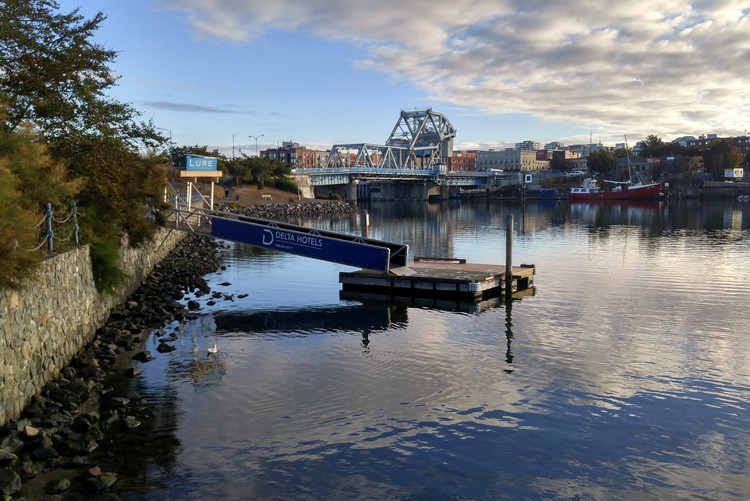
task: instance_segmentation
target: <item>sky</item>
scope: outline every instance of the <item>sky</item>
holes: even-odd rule
[[[750,1],[714,0],[551,1],[525,0],[209,0],[57,0],[65,13],[78,7],[87,18],[100,11],[107,17],[95,35],[96,42],[119,53],[111,69],[120,77],[110,96],[131,104],[176,144],[207,146],[228,155],[252,154],[289,140],[317,150],[344,143],[385,144],[402,111],[430,108],[445,115],[456,130],[455,149],[501,149],[526,140],[571,144],[636,142],[653,133],[667,142],[684,135],[744,135],[750,127]]]

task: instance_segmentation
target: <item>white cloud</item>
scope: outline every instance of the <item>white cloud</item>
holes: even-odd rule
[[[746,83],[750,74],[750,4],[731,0],[664,0],[657,5],[649,0],[589,2],[578,0],[562,3],[534,0],[470,0],[406,2],[395,0],[162,0],[162,6],[185,13],[193,28],[204,35],[242,42],[262,37],[268,30],[299,30],[325,38],[358,44],[366,49],[367,59],[351,63],[357,67],[376,69],[393,78],[410,81],[436,101],[495,114],[521,112],[544,119],[597,127],[603,132],[673,136],[695,131],[734,133],[748,128],[750,97]]]

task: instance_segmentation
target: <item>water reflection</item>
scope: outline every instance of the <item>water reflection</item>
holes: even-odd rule
[[[421,246],[462,254],[474,262],[502,261],[506,215],[515,214],[518,254],[537,265],[539,295],[521,302],[497,298],[473,305],[395,297],[354,297],[341,293],[336,268],[274,253],[229,248],[228,270],[208,278],[213,287],[249,294],[244,303],[228,302],[200,310],[203,316],[181,327],[175,352],[144,365],[144,388],[158,403],[166,386],[173,389],[172,401],[156,410],[167,414],[154,434],[172,437],[163,454],[177,456],[160,466],[134,445],[127,461],[139,478],[126,484],[124,498],[285,498],[536,499],[745,498],[750,489],[750,404],[750,385],[747,307],[750,276],[747,208],[724,202],[704,205],[689,203],[648,205],[528,204],[525,210],[501,203],[370,206],[372,233],[389,240],[402,236]],[[217,340],[225,367],[217,380],[204,365],[206,345]],[[355,231],[348,219],[334,224]],[[191,335],[201,350],[192,353]]]
[[[366,305],[362,304],[331,308],[309,308],[294,310],[235,312],[218,312],[213,316],[217,334],[238,333],[284,332],[290,334],[320,331],[327,332],[377,332],[405,325],[407,321],[407,309],[400,305]]]
[[[513,372],[512,366],[514,361],[514,355],[511,347],[512,341],[514,338],[512,316],[513,300],[509,301],[506,301],[505,308],[505,325],[506,347],[505,360],[511,367],[505,369],[505,372],[509,374]]]

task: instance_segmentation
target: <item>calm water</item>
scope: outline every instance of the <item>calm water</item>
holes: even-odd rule
[[[509,306],[491,301],[475,305],[364,301],[340,297],[338,273],[352,268],[238,246],[228,248],[227,269],[207,277],[221,298],[201,297],[202,317],[179,327],[177,350],[145,365],[136,386],[154,405],[158,418],[137,447],[128,444],[117,454],[128,454],[121,469],[124,499],[650,499],[746,499],[750,494],[750,205],[733,202],[694,202],[671,206],[643,205],[531,204],[523,214],[518,206],[475,204],[383,204],[369,207],[372,237],[409,243],[411,255],[463,257],[472,262],[504,264],[506,215],[515,215],[514,263],[536,263],[535,292]],[[306,223],[342,232],[359,233],[351,220]],[[216,342],[220,356],[208,357],[205,349]]]

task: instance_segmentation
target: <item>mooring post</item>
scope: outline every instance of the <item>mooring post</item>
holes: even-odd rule
[[[513,275],[512,270],[512,246],[514,217],[510,213],[507,217],[506,240],[506,251],[505,274],[505,297],[507,302],[512,296],[512,279]]]
[[[54,249],[53,242],[54,235],[52,227],[52,206],[49,202],[44,204],[44,210],[46,222],[46,232],[47,244],[48,252],[52,253]]]
[[[72,202],[72,206],[71,208],[73,216],[73,237],[75,246],[79,246],[79,226],[78,221],[77,206],[76,202]]]
[[[360,219],[361,235],[363,238],[367,238],[369,234],[369,215],[367,210],[361,210],[360,213]]]

